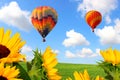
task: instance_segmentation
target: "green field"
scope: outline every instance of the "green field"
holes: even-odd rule
[[[103,70],[98,66],[94,64],[72,64],[64,63],[60,63],[55,67],[58,68],[59,72],[59,73],[62,77],[62,80],[65,80],[68,76],[69,78],[69,76],[73,78],[73,72],[76,71],[83,72],[85,68],[86,70],[87,68],[88,73],[90,76],[91,77],[97,77],[95,76],[99,75],[103,77],[105,76],[105,74]]]
[[[93,78],[94,78],[98,75],[102,77],[106,76],[105,75],[105,74],[102,68],[101,69],[98,65],[92,64],[77,64],[63,63],[58,63],[56,67],[58,69],[59,73],[62,77],[62,80],[64,80],[69,77],[72,77],[73,79],[74,80],[73,73],[74,71],[83,72],[85,68],[86,70],[87,68],[88,73],[92,79]],[[19,63],[22,64],[23,68],[24,66],[26,70],[26,66],[25,63],[21,62],[23,63]]]

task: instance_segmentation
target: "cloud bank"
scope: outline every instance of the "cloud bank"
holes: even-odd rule
[[[99,54],[100,50],[101,49],[96,49],[94,53],[90,48],[83,48],[80,50],[75,51],[77,52],[72,52],[68,50],[65,52],[65,56],[68,58],[82,58],[91,57],[95,57],[99,55],[100,53]]]
[[[89,45],[90,44],[83,35],[79,33],[74,31],[75,30],[69,30],[71,31],[67,31],[66,34],[67,38],[63,41],[63,45],[66,47],[70,47],[73,46],[71,47],[82,45]]]
[[[4,6],[0,8],[0,21],[4,22],[4,23],[9,25],[12,26],[16,27],[21,30],[25,31],[29,31],[32,27],[30,20],[30,12],[28,11],[22,10],[18,4],[16,3],[18,2],[13,1],[9,3],[9,4]]]
[[[120,44],[120,19],[117,19],[114,21],[115,25],[113,26],[104,26],[104,28],[100,29],[96,29],[95,32],[95,34],[99,37],[100,41],[101,44],[105,45],[109,45]]]
[[[101,12],[104,17],[105,15],[106,23],[110,23],[111,21],[111,20],[110,16],[109,16],[112,11],[116,9],[118,5],[118,1],[116,0],[84,0],[80,3],[79,4],[77,10],[79,12],[81,12],[83,16],[84,16],[87,11],[92,10],[96,10]],[[109,20],[108,21],[108,19],[109,19]]]
[[[26,55],[26,59],[29,61],[33,59],[33,57],[34,57],[32,53],[33,53],[32,50],[32,48],[30,46],[26,45],[22,47],[21,52],[21,53]]]

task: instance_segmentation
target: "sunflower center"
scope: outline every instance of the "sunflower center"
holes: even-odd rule
[[[6,46],[0,45],[0,59],[8,56],[10,52],[10,51]],[[1,80],[1,76],[0,79]]]
[[[0,76],[0,80],[8,80],[6,77]]]

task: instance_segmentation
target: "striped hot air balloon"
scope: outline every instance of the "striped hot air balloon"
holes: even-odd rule
[[[45,42],[45,38],[48,34],[55,26],[57,22],[58,18],[57,12],[52,8],[48,6],[42,6],[35,8],[32,12],[31,21],[33,25],[38,31],[43,38],[43,42]]]
[[[102,20],[102,16],[101,13],[95,10],[90,10],[92,11],[87,12],[85,16],[86,21],[88,25],[92,28],[92,32],[94,32],[94,29],[99,25]]]

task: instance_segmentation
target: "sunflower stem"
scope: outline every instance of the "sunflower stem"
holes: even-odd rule
[[[119,73],[117,67],[115,65],[115,73],[113,77],[113,80],[120,80],[119,75]]]

